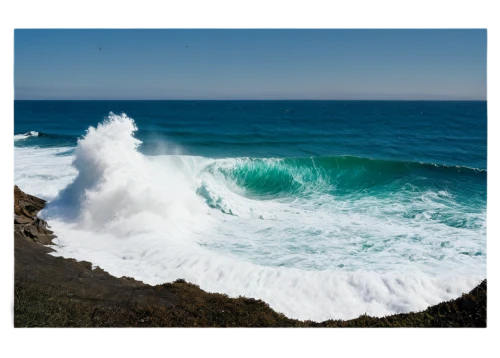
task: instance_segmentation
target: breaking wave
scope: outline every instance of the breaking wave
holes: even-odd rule
[[[464,202],[453,189],[456,185],[468,185],[470,175],[486,180],[486,170],[420,163],[390,161],[344,156],[321,158],[229,158],[221,159],[174,155],[146,156],[139,151],[141,143],[134,135],[138,128],[128,116],[112,114],[96,127],[90,127],[71,155],[61,156],[46,149],[16,148],[16,170],[19,161],[26,160],[27,151],[37,151],[51,160],[49,166],[60,165],[65,179],[47,177],[43,179],[59,189],[57,195],[46,195],[51,201],[42,213],[57,233],[56,255],[90,261],[116,276],[130,276],[153,285],[183,278],[208,291],[259,298],[269,303],[271,307],[293,318],[318,320],[354,318],[364,313],[374,316],[425,309],[429,305],[454,298],[478,284],[485,274],[486,253],[485,248],[486,223],[485,198],[470,198]],[[34,182],[26,180],[20,188],[36,195],[42,186],[29,187]],[[456,179],[449,188],[437,185],[444,176]]]
[[[14,135],[14,139],[15,141],[29,138],[30,137],[37,137],[39,134],[39,132],[34,131],[30,131],[23,134],[20,134]]]

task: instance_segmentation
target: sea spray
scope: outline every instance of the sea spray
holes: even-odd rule
[[[74,222],[82,228],[95,231],[110,230],[117,236],[128,235],[132,232],[142,231],[146,227],[160,226],[165,232],[186,227],[198,216],[205,216],[207,210],[202,201],[195,193],[193,178],[187,177],[173,165],[158,166],[154,161],[138,152],[137,147],[142,143],[132,135],[137,129],[133,120],[124,115],[117,115],[110,113],[108,119],[96,127],[90,127],[84,137],[78,141],[73,165],[79,173],[74,181],[66,188],[48,206],[45,212],[47,216],[54,216],[69,222]],[[151,216],[150,222],[144,220],[147,215]]]

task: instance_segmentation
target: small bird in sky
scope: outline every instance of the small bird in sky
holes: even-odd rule
[[[99,47],[99,51],[101,51],[101,47]]]
[[[187,48],[188,46],[189,45],[184,46]]]

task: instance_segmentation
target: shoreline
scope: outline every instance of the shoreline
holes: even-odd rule
[[[430,307],[423,311],[392,315],[378,318],[365,315],[349,320],[328,320],[321,322],[295,320],[273,310],[264,301],[246,297],[232,298],[222,294],[204,292],[197,286],[180,279],[174,282],[154,286],[126,277],[117,278],[98,267],[92,268],[92,263],[48,255],[54,250],[47,246],[55,236],[44,221],[35,216],[45,205],[45,201],[25,193],[14,186],[14,226],[15,270],[14,305],[14,327],[21,327],[486,327],[486,299],[487,283],[485,279],[471,291],[454,300],[446,301]]]

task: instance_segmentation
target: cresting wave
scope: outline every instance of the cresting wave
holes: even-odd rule
[[[260,298],[292,318],[322,320],[331,318],[348,319],[364,313],[377,316],[422,309],[470,290],[485,276],[485,208],[478,204],[476,209],[464,211],[451,189],[433,187],[426,182],[437,181],[448,173],[485,176],[485,172],[464,168],[374,160],[353,157],[265,159],[237,158],[218,159],[183,156],[145,156],[138,151],[141,142],[134,137],[135,123],[125,115],[110,114],[107,120],[88,131],[79,141],[73,155],[55,157],[56,153],[42,152],[60,165],[72,168],[73,172],[65,171],[72,181],[56,181],[61,190],[42,213],[58,234],[56,255],[90,261],[117,276],[132,276],[147,283],[156,284],[183,278],[209,291]],[[34,149],[16,148],[16,169],[23,152]],[[67,161],[73,159],[73,168]]]
[[[348,156],[337,156],[335,157],[311,158],[242,158],[219,160],[210,165],[207,169],[213,174],[220,172],[228,179],[234,181],[237,186],[255,194],[268,195],[292,194],[306,191],[337,194],[344,193],[351,194],[356,191],[367,190],[381,184],[390,184],[396,181],[405,179],[412,180],[419,176],[424,176],[425,179],[462,173],[462,176],[467,175],[486,178],[486,170],[473,168],[422,163],[381,160]]]
[[[15,141],[25,139],[31,137],[37,137],[39,134],[39,132],[34,131],[30,131],[23,134],[20,134],[14,135],[14,139]]]

